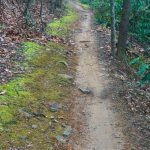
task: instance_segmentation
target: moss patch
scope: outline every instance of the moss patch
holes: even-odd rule
[[[33,48],[26,49],[30,57],[32,56],[32,60],[28,61],[28,65],[31,65],[28,71],[29,73],[17,79],[13,80],[8,84],[2,85],[0,88],[1,91],[6,91],[4,95],[0,97],[0,104],[1,102],[0,111],[0,120],[2,124],[5,129],[1,134],[1,138],[3,142],[0,148],[6,149],[11,146],[6,141],[10,141],[12,145],[17,146],[25,146],[30,139],[33,143],[33,147],[39,149],[39,144],[38,147],[36,141],[43,143],[44,141],[48,142],[49,139],[47,133],[43,134],[44,130],[45,132],[53,115],[48,108],[44,106],[44,103],[47,102],[62,101],[67,93],[68,92],[68,88],[71,84],[71,82],[66,82],[58,77],[58,74],[63,73],[68,73],[67,68],[62,64],[58,64],[58,61],[68,61],[64,56],[63,49],[60,49],[61,46],[57,47],[54,42],[52,49],[50,46],[41,48],[35,43],[34,45],[32,42],[32,46],[35,45],[36,51],[38,46],[38,51],[39,55],[32,55],[31,50],[35,54],[36,54]],[[56,129],[51,134],[51,136],[58,133],[61,130],[59,125],[56,124]],[[32,124],[35,124],[40,128],[36,130],[31,129]],[[18,110],[23,108],[25,111],[24,113],[20,114]],[[49,145],[45,144],[45,148],[41,146],[41,149],[47,149]],[[29,114],[39,114],[39,116],[31,116],[31,119]],[[56,49],[60,50],[57,52],[52,50]],[[13,120],[16,120],[14,124],[12,124]],[[9,126],[9,129],[5,128],[5,127]],[[49,49],[48,51],[45,49]]]
[[[53,144],[57,141],[53,137],[57,135],[62,135],[64,129],[63,128],[59,121],[64,114],[63,110],[59,110],[55,113],[50,111],[50,104],[54,102],[60,104],[69,93],[69,89],[72,84],[73,80],[68,80],[63,78],[58,75],[61,74],[69,74],[68,66],[70,62],[66,56],[66,51],[68,47],[62,44],[58,44],[53,42],[49,42],[46,47],[34,42],[24,42],[22,51],[26,61],[22,65],[26,64],[26,74],[12,80],[8,84],[0,85],[0,92],[4,92],[0,97],[0,149],[9,149],[10,147],[23,148],[27,147],[29,145],[28,149],[34,149],[47,150],[53,147]],[[76,14],[70,10],[68,10],[68,15],[65,16],[49,25],[47,31],[49,34],[61,36],[67,33],[69,29],[68,27],[76,18]],[[58,31],[57,28],[63,27],[66,29]],[[64,63],[58,63],[60,62],[64,62],[68,65],[64,65]],[[53,27],[53,32],[49,31]],[[56,120],[57,118],[58,122]]]
[[[29,60],[35,55],[37,54],[38,50],[44,48],[44,46],[38,44],[38,43],[27,41],[29,42],[24,42],[23,45],[23,49],[25,58]]]
[[[47,30],[46,30],[48,34],[56,36],[64,37],[68,34],[70,27],[70,26],[78,17],[75,11],[73,10],[75,9],[69,8],[67,10],[67,15],[62,17],[62,18],[59,19],[54,21],[48,25]]]
[[[12,121],[12,117],[13,117],[10,111],[10,108],[7,106],[1,106],[0,109],[0,117],[1,123],[6,123]]]

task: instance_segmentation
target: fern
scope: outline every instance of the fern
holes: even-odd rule
[[[141,77],[145,71],[149,69],[149,65],[143,64],[142,64],[137,73],[137,76]]]

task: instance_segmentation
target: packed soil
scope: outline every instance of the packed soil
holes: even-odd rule
[[[105,41],[101,39],[100,44],[96,35],[93,24],[92,16],[92,12],[89,10],[85,10],[77,3],[71,3],[74,7],[80,14],[80,27],[74,31],[75,42],[76,48],[78,51],[77,58],[78,56],[78,62],[76,80],[76,86],[80,89],[82,94],[76,97],[76,109],[81,110],[76,113],[82,122],[81,129],[83,133],[79,136],[78,141],[74,149],[77,150],[120,150],[124,149],[124,145],[125,141],[122,132],[122,128],[119,121],[119,116],[115,110],[112,104],[112,94],[109,88],[109,80],[106,72],[104,67],[102,63],[98,58],[99,54],[99,46],[103,48]],[[81,141],[81,135],[83,136]]]

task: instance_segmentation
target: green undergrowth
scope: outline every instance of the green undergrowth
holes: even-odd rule
[[[90,1],[86,0],[78,0],[78,1],[83,9],[90,9]]]
[[[48,24],[48,26],[46,30],[46,32],[50,35],[64,37],[68,34],[70,27],[72,24],[78,17],[74,9],[69,7],[67,9],[67,15],[62,17],[59,19],[54,20],[52,23]]]
[[[80,4],[82,8],[88,10],[86,9],[90,9],[90,5],[82,3],[80,3]]]
[[[71,84],[72,86],[73,79],[63,77],[62,74],[67,76],[69,72],[68,67],[71,62],[66,56],[66,51],[68,50],[68,46],[62,44],[58,44],[53,42],[48,42],[47,47],[34,42],[26,42],[22,43],[22,54],[26,60],[20,65],[26,65],[26,73],[10,81],[9,83],[1,85],[0,88],[1,95],[0,96],[0,149],[8,149],[13,146],[14,147],[24,147],[28,146],[29,150],[31,149],[44,150],[52,149],[53,142],[51,138],[57,135],[62,134],[62,126],[58,123],[54,123],[52,128],[49,127],[54,118],[58,118],[58,114],[59,115],[63,114],[62,109],[57,112],[51,112],[48,104],[55,102],[60,103],[68,96],[69,91]],[[66,34],[69,29],[66,25],[73,23],[77,17],[74,11],[69,10],[67,15],[52,23],[50,23],[47,29],[48,34],[60,36]],[[65,27],[65,30],[61,31],[57,31],[55,27]],[[51,26],[53,28],[53,32],[49,31]]]

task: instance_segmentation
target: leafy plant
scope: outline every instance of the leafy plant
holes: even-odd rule
[[[137,76],[141,78],[142,83],[147,83],[145,82],[150,83],[150,64],[143,59],[143,56],[139,57],[138,57],[129,62],[129,65],[138,65],[138,67]]]

